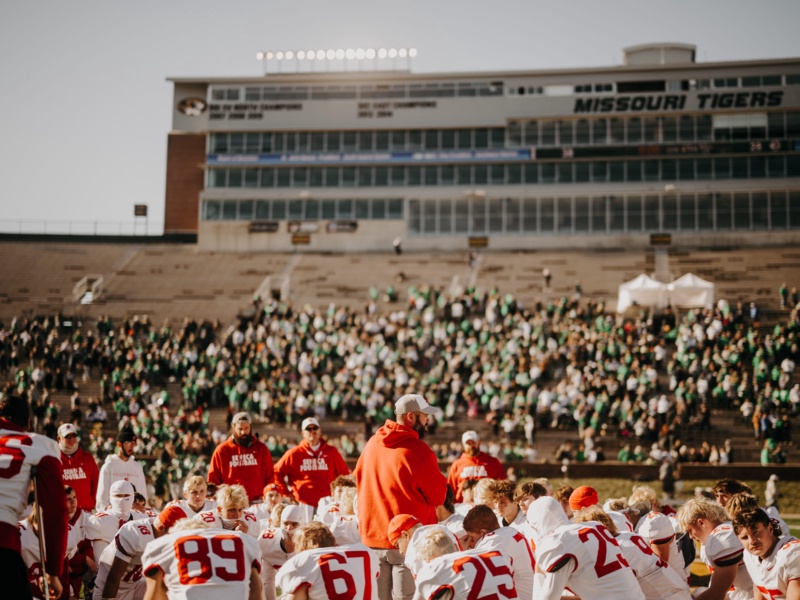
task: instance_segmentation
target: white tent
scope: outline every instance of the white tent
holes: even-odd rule
[[[635,303],[642,306],[660,308],[666,306],[667,302],[667,285],[652,278],[644,274],[642,274],[632,280],[619,285],[617,313],[622,313]]]
[[[712,307],[714,300],[715,285],[691,273],[687,273],[678,279],[672,282],[668,287],[669,300],[672,305],[679,308],[708,307]]]

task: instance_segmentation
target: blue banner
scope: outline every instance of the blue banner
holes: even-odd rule
[[[525,161],[535,159],[530,149],[504,150],[490,150],[461,150],[388,152],[298,153],[221,154],[207,154],[207,165],[256,166],[254,165],[310,165],[351,164],[406,163],[437,163]]]

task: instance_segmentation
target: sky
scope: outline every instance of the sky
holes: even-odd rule
[[[134,223],[133,205],[148,204],[152,234],[163,221],[167,136],[171,127],[172,89],[167,77],[261,76],[256,51],[314,48],[415,47],[418,51],[411,72],[443,72],[540,69],[621,65],[623,47],[664,41],[696,44],[698,62],[800,57],[800,3],[796,0],[549,0],[399,0],[292,0],[280,3],[262,0],[70,0],[0,2],[0,161],[2,177],[0,232],[16,229],[62,231],[67,225],[81,232],[97,221],[102,232]]]

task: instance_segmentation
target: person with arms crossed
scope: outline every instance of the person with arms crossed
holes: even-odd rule
[[[277,583],[283,592],[282,600],[328,600],[336,598],[350,598],[362,600],[378,600],[377,587],[377,580],[379,573],[378,559],[374,552],[362,544],[336,545],[333,535],[322,522],[311,522],[294,532],[294,542],[296,554],[281,567],[277,575]]]
[[[56,442],[44,436],[28,432],[30,421],[29,405],[25,399],[15,396],[1,396],[0,401],[0,580],[3,586],[3,594],[10,598],[29,599],[31,595],[26,567],[21,555],[21,541],[18,523],[27,506],[28,492],[34,469],[45,533],[45,571],[50,589],[60,596],[62,591],[62,585],[58,578],[62,571],[66,552],[68,533],[68,520],[65,491],[63,487],[59,448]]]
[[[222,531],[196,519],[182,519],[173,526],[168,534],[148,544],[142,556],[143,572],[148,580],[145,600],[191,600],[196,597],[209,598],[223,598],[227,600],[261,600],[262,590],[258,572],[260,567],[258,543],[253,537],[238,531]]]
[[[95,509],[97,491],[99,480],[99,470],[94,457],[79,446],[79,439],[77,430],[73,424],[67,423],[61,425],[58,429],[57,441],[60,449],[60,459],[62,464],[63,482],[74,490],[78,500],[78,506],[89,513]]]
[[[745,549],[744,560],[749,574],[754,584],[753,596],[754,600],[800,600],[800,540],[788,534],[784,534],[764,510],[756,509],[743,512],[735,517],[732,524],[735,532]]]
[[[97,490],[96,505],[97,510],[103,511],[111,505],[110,492],[112,484],[118,481],[127,481],[131,483],[135,492],[147,494],[146,481],[142,466],[134,459],[134,451],[137,440],[136,436],[131,427],[124,427],[118,434],[116,439],[117,453],[107,456],[99,473],[99,481]]]
[[[689,500],[679,509],[676,517],[683,530],[687,532],[692,538],[702,544],[701,557],[711,572],[711,578],[708,588],[700,593],[696,591],[694,597],[700,600],[746,600],[752,597],[753,585],[744,562],[744,550],[729,521],[725,510],[719,503],[703,498],[694,498]]]
[[[251,418],[247,412],[238,412],[232,419],[232,434],[229,439],[217,446],[213,453],[207,480],[216,486],[223,484],[239,484],[245,488],[250,502],[260,498],[266,485],[273,482],[274,474],[272,457],[265,444],[258,440],[251,433]]]
[[[435,411],[421,395],[409,394],[398,399],[395,404],[396,421],[389,420],[370,438],[361,454],[354,472],[356,478],[358,498],[358,519],[362,542],[375,551],[379,558],[381,573],[378,584],[379,600],[410,599],[414,592],[414,583],[410,571],[403,564],[403,558],[388,540],[387,531],[392,517],[399,514],[411,514],[425,525],[438,523],[435,507],[445,502],[447,482],[439,469],[437,457],[423,440],[427,425]]]
[[[536,500],[529,506],[527,518],[537,538],[535,555],[537,563],[537,571],[544,575],[535,579],[534,597],[538,600],[560,600],[566,586],[581,598],[595,600],[616,600],[620,598],[644,600],[644,595],[615,538],[602,524],[596,522],[570,523],[559,502],[552,497],[546,496]]]
[[[287,451],[275,466],[275,481],[282,495],[287,497],[291,495],[300,504],[307,505],[316,509],[321,499],[330,493],[331,484],[338,476],[349,475],[350,471],[338,450],[322,439],[320,425],[316,418],[310,417],[302,421],[301,428],[303,439],[297,446]]]
[[[441,528],[430,528],[420,533],[415,543],[418,557],[423,561],[423,565],[417,575],[415,600],[458,600],[477,597],[482,598],[507,599],[522,598],[515,588],[512,569],[509,558],[500,551],[474,548],[469,550],[459,551],[450,534]]]
[[[447,482],[454,490],[456,494],[456,502],[459,503],[463,501],[462,487],[464,480],[470,479],[479,480],[485,478],[501,480],[506,479],[506,473],[499,460],[481,450],[480,438],[476,432],[471,430],[465,432],[462,436],[463,454],[452,463],[448,472]]]

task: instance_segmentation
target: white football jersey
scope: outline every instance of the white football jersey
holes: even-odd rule
[[[686,567],[683,556],[677,544],[674,527],[669,517],[657,512],[651,512],[640,519],[636,526],[636,532],[642,537],[650,543],[661,544],[668,544],[670,547],[669,560],[669,564],[679,575],[688,576],[688,570]]]
[[[744,548],[736,535],[730,522],[725,522],[716,527],[709,535],[701,550],[701,557],[712,573],[716,567],[738,566],[737,574],[734,580],[732,587],[727,593],[728,600],[747,600],[753,597],[753,584],[744,562]]]
[[[219,512],[215,508],[214,510],[206,511],[198,513],[192,518],[203,521],[210,524],[212,528],[228,529],[224,524]],[[254,538],[258,537],[260,530],[258,521],[253,513],[248,510],[244,510],[241,520],[247,524],[248,528],[247,533]]]
[[[262,530],[258,538],[258,543],[261,555],[261,569],[260,576],[266,600],[275,600],[276,596],[275,591],[276,572],[295,554],[285,552],[283,541],[285,536],[289,536],[289,532],[281,528],[267,528]]]
[[[445,527],[454,533],[457,538],[463,537],[466,533],[463,527],[464,516],[454,513],[444,520],[439,522],[439,524]]]
[[[148,543],[154,539],[153,526],[153,518],[146,518],[125,523],[116,534],[113,542],[105,548],[97,561],[98,568],[93,596],[94,600],[103,600],[103,591],[109,571],[116,557],[129,564],[121,579],[116,598],[143,598],[147,582],[143,578],[141,557]]]
[[[330,528],[335,518],[340,515],[341,512],[338,503],[330,502],[323,507],[322,505],[318,506],[317,512],[314,519],[323,523]]]
[[[633,571],[646,600],[688,600],[692,597],[686,580],[679,575],[656,555],[646,540],[637,534],[628,531],[617,534],[616,539],[626,560]]]
[[[478,598],[488,598],[509,599],[521,597],[516,590],[509,558],[497,550],[482,550],[475,548],[470,550],[447,554],[436,558],[424,565],[417,575],[415,600],[428,600],[448,590],[453,594],[448,597],[453,599]]]
[[[329,528],[336,540],[337,545],[360,544],[361,540],[360,534],[358,528],[358,521],[356,515],[346,515],[338,514],[333,520]]]
[[[498,550],[510,558],[515,585],[520,598],[531,598],[533,594],[535,565],[536,561],[529,540],[518,530],[512,527],[500,527],[482,537],[475,546],[476,549],[485,550]]]
[[[559,600],[565,587],[580,597],[598,600],[622,598],[644,600],[644,595],[615,538],[602,524],[595,522],[584,522],[559,526],[550,534],[540,538],[535,553],[538,566],[545,573],[541,580],[537,579],[534,597],[538,600]]]
[[[267,505],[263,503],[259,503],[257,504],[252,504],[247,510],[253,514],[259,522],[270,519],[271,514],[271,509],[267,507]],[[210,510],[210,508],[205,508],[202,510]]]
[[[434,528],[442,530],[448,534],[458,550],[460,551],[462,548],[459,538],[450,530],[441,524],[430,525],[418,527],[414,532],[407,547],[404,559],[404,563],[415,577],[424,565],[424,561],[418,558],[417,545],[423,533]]]
[[[24,562],[28,570],[28,575],[29,581],[33,589],[39,590],[39,598],[42,594],[39,585],[39,578],[42,574],[38,534],[34,530],[27,519],[18,522],[18,528],[20,533],[21,553]],[[81,541],[79,534],[71,525],[68,525],[68,533],[66,555],[67,559],[71,558],[77,550],[78,543]]]
[[[774,600],[785,598],[789,580],[800,579],[800,540],[790,535],[784,535],[778,541],[775,549],[770,556],[762,560],[748,552],[744,552],[744,560],[749,574],[755,586],[761,593],[764,600]]]
[[[161,571],[169,600],[209,600],[223,598],[227,600],[247,600],[249,596],[251,568],[260,569],[258,542],[253,537],[238,531],[222,531],[218,529],[182,530],[163,536],[148,544],[142,557],[143,571],[146,575]]]
[[[277,584],[284,594],[292,593],[300,587],[306,586],[309,600],[327,600],[335,598],[345,598],[369,600],[378,600],[377,579],[380,573],[378,557],[372,550],[360,543],[348,545],[307,550],[297,554],[288,560],[277,573]]]
[[[44,436],[32,433],[0,429],[0,477],[3,483],[0,487],[0,521],[17,528],[19,522],[27,507],[28,491],[31,479],[31,468],[39,463],[44,457],[49,456],[57,459],[60,463],[60,451],[56,442]]]
[[[192,518],[201,512],[212,511],[217,507],[217,503],[215,501],[208,499],[205,500],[203,506],[197,511],[193,510],[185,499],[181,499],[170,502],[165,508],[165,510],[174,511],[174,522],[182,518]]]

